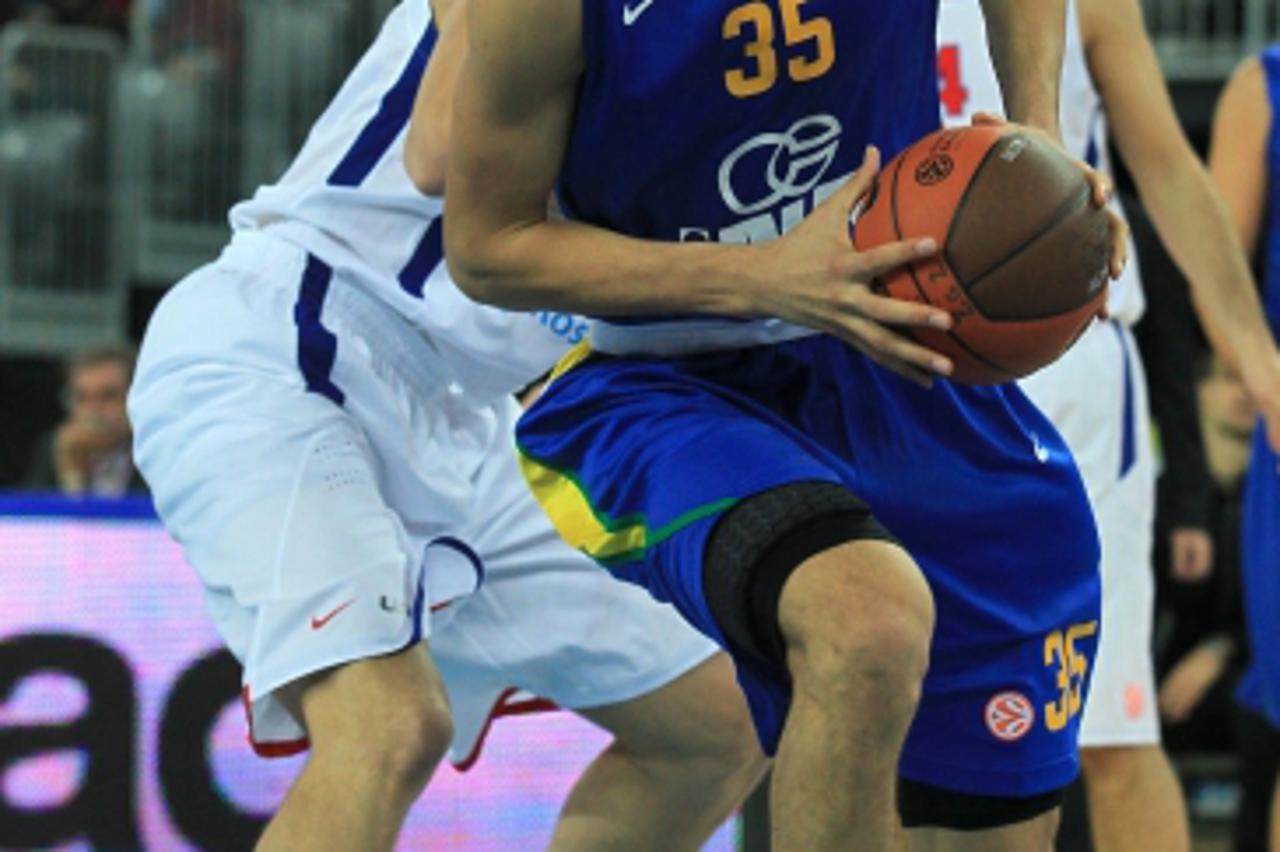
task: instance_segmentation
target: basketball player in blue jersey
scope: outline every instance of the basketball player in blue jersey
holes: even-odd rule
[[[1177,852],[1190,849],[1189,826],[1176,775],[1161,747],[1151,646],[1155,579],[1151,564],[1155,501],[1155,468],[1143,367],[1130,328],[1143,314],[1144,294],[1136,263],[1130,263],[1108,293],[1109,322],[1094,324],[1061,359],[1020,382],[1024,391],[1061,431],[1080,468],[1098,525],[1102,547],[1103,624],[1089,701],[1082,718],[1080,744],[1095,848],[1100,852],[1149,848]],[[1208,174],[1182,132],[1145,30],[1138,0],[1069,0],[1060,123],[1067,150],[1110,174],[1109,129],[1161,236],[1186,274],[1201,309],[1227,360],[1243,366],[1245,381],[1273,424],[1280,428],[1280,360],[1261,310],[1247,263],[1235,244],[1231,220]],[[974,112],[1000,110],[1000,92],[986,57],[985,30],[978,0],[943,0],[939,33],[939,76],[945,121],[966,124]],[[1196,538],[1175,534],[1171,549]],[[1206,552],[1199,569],[1210,568]]]
[[[946,313],[872,296],[866,284],[878,273],[934,254],[935,244],[907,239],[858,254],[848,244],[849,217],[881,161],[938,125],[934,0],[698,0],[486,0],[471,7],[471,51],[461,73],[448,173],[448,255],[460,286],[483,301],[514,307],[572,309],[597,316],[589,342],[567,358],[517,431],[525,475],[564,538],[620,577],[643,585],[732,653],[764,747],[776,755],[772,806],[775,850],[884,850],[894,847],[902,818],[912,849],[1048,850],[1059,792],[1077,773],[1075,737],[1098,630],[1097,538],[1081,481],[1057,432],[1014,387],[976,388],[930,380],[948,373],[951,364],[890,330],[891,325],[950,327]],[[993,51],[1011,117],[1056,133],[1063,4],[987,1]],[[569,221],[549,221],[545,201],[553,186]]]
[[[1273,333],[1280,334],[1280,120],[1280,45],[1274,45],[1242,63],[1220,96],[1213,124],[1209,166],[1237,226],[1246,256],[1259,258],[1263,274],[1263,303]],[[1252,661],[1243,678],[1238,698],[1280,731],[1280,656],[1275,651],[1280,642],[1280,456],[1276,441],[1268,440],[1265,421],[1258,421],[1245,488],[1242,527],[1242,580]],[[1280,849],[1280,778],[1276,780],[1271,809],[1270,850]]]
[[[569,797],[550,843],[552,849],[692,849],[701,845],[753,787],[765,765],[728,659],[665,606],[613,580],[559,539],[521,480],[511,437],[518,406],[510,394],[551,368],[581,324],[543,321],[471,304],[450,283],[441,260],[441,200],[419,193],[402,163],[406,129],[420,79],[422,112],[446,122],[463,18],[440,0],[437,28],[426,0],[407,0],[395,9],[282,178],[232,209],[233,238],[218,260],[194,272],[167,294],[150,322],[129,403],[139,463],[152,488],[159,514],[205,585],[208,608],[223,639],[244,665],[244,698],[254,749],[269,757],[310,749],[308,761],[261,838],[263,850],[390,850],[405,815],[446,751],[457,766],[474,762],[490,718],[543,699],[577,711],[614,734],[615,741],[590,765]],[[419,178],[439,192],[447,135],[428,122],[415,126]]]

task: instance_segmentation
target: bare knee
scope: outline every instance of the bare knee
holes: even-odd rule
[[[1137,787],[1146,773],[1152,771],[1162,771],[1167,762],[1160,747],[1155,745],[1136,745],[1132,746],[1089,747],[1080,749],[1081,766],[1086,782],[1093,791],[1106,789],[1127,790]]]
[[[416,798],[447,751],[453,736],[453,724],[443,683],[424,651],[419,648],[393,655],[354,662],[336,670],[304,696],[303,705],[314,761],[337,767],[343,773],[362,773],[397,797]]]
[[[375,771],[382,772],[399,788],[415,796],[425,787],[436,767],[443,760],[453,736],[453,724],[446,700],[428,695],[412,699],[400,698],[400,705],[376,715],[374,722],[378,729],[369,743],[370,757]]]
[[[709,782],[715,782],[738,800],[744,799],[763,777],[769,764],[744,701],[740,693],[717,703],[694,738],[692,753],[696,755],[702,776]]]
[[[913,562],[901,549],[884,541],[861,541],[832,549],[799,566],[784,588],[778,615],[788,646],[788,665],[798,688],[843,706],[852,695],[875,696],[875,704],[893,715],[914,708],[926,669],[934,619],[931,593]]]

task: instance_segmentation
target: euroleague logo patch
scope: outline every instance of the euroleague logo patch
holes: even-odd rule
[[[917,166],[914,173],[916,182],[925,186],[931,186],[940,183],[950,176],[954,169],[954,160],[948,155],[944,153],[935,153],[928,157]]]
[[[1006,691],[993,696],[986,706],[984,713],[986,726],[993,736],[1004,742],[1012,742],[1020,739],[1032,730],[1036,717],[1034,707],[1028,698],[1016,691]]]

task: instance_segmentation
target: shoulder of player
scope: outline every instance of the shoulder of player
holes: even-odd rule
[[[525,80],[526,85],[556,88],[568,78],[575,80],[580,75],[584,61],[582,43],[583,19],[582,0],[486,0],[469,8],[471,36],[470,44],[473,54],[486,57],[489,62],[499,62],[512,70],[535,70],[539,72]]]
[[[1223,89],[1218,102],[1218,113],[1238,111],[1246,115],[1255,114],[1260,110],[1268,116],[1270,112],[1270,101],[1268,97],[1266,73],[1261,55],[1254,55],[1243,60],[1235,69]]]
[[[1226,85],[1227,89],[1234,88],[1244,92],[1254,91],[1260,93],[1265,90],[1266,77],[1263,59],[1264,54],[1258,54],[1244,59],[1234,70]]]

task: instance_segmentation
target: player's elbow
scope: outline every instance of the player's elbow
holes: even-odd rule
[[[471,299],[479,303],[502,306],[501,289],[493,277],[485,275],[473,266],[458,260],[455,256],[446,254],[450,275],[461,291]]]
[[[1174,137],[1160,140],[1143,148],[1142,155],[1125,158],[1125,163],[1130,169],[1140,197],[1147,203],[1154,203],[1161,194],[1178,195],[1178,190],[1204,183],[1209,177],[1200,159],[1184,136],[1179,134]]]
[[[445,230],[445,253],[450,275],[460,289],[470,298],[478,302],[503,307],[516,307],[512,302],[512,295],[504,285],[506,276],[502,275],[484,241],[467,236],[462,228],[454,227],[447,220]]]

